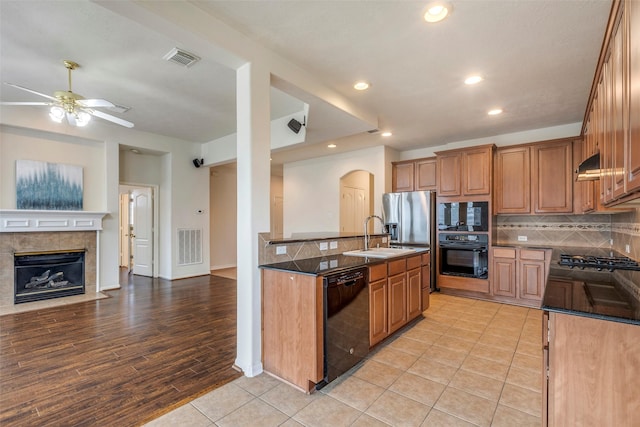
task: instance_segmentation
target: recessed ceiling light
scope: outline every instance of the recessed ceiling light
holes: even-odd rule
[[[427,5],[426,11],[424,14],[424,18],[426,22],[433,23],[441,21],[447,17],[451,13],[452,9],[451,5],[447,3],[438,1],[439,2],[434,2]]]
[[[370,86],[371,85],[367,82],[363,81],[359,81],[354,84],[354,89],[361,91],[368,89]]]
[[[388,131],[384,132],[381,135],[381,136],[386,137],[392,136],[392,133]]]
[[[488,115],[498,115],[502,113],[504,111],[501,109],[497,108],[495,109],[491,109],[493,110],[488,111]]]
[[[478,83],[482,81],[483,79],[482,77],[478,75],[473,75],[475,76],[471,76],[465,79],[464,83],[468,85],[473,85]]]
[[[327,147],[330,148],[336,148],[336,144],[331,143],[330,145],[329,143]]]

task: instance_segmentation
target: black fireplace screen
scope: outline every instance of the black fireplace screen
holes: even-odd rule
[[[59,251],[51,252],[14,254],[15,277],[14,282],[15,286],[14,303],[16,304],[73,295],[85,294],[85,250],[74,250],[72,251]]]

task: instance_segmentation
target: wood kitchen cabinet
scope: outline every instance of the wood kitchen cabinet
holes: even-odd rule
[[[421,254],[408,257],[390,260],[384,263],[374,265],[369,267],[370,315],[370,346],[374,346],[418,316],[422,313],[421,294],[422,289]]]
[[[543,327],[543,407],[542,420],[544,426],[607,426],[626,427],[637,426],[640,403],[637,381],[640,371],[640,327],[637,325],[554,312],[544,312]]]
[[[550,250],[507,247],[492,247],[491,287],[492,295],[502,301],[529,306],[539,306],[544,293],[546,274],[550,260]]]
[[[629,202],[640,197],[640,121],[640,6],[636,0],[615,0],[612,5],[612,10],[590,95],[590,99],[583,127],[586,144],[583,160],[587,158],[587,154],[600,153],[600,179],[592,184],[583,184],[583,193],[590,198],[589,187],[594,187],[601,204],[610,207]],[[602,211],[595,202],[591,203],[587,198],[583,207],[583,212]]]
[[[496,214],[531,214],[531,150],[529,146],[519,146],[519,147],[500,149],[496,150],[495,169],[495,176],[494,209]]]
[[[494,214],[540,214],[573,213],[573,139],[560,139],[498,149],[495,156],[495,175]]]
[[[546,262],[547,250],[527,249],[519,249],[518,276],[518,298],[521,300],[531,301],[535,306],[541,302],[544,292],[546,276]]]
[[[388,261],[388,281],[389,303],[389,331],[391,334],[407,323],[407,282],[406,259]]]
[[[420,315],[423,310],[421,301],[422,293],[421,266],[422,268],[421,256],[417,255],[406,259],[406,263],[407,296],[407,321],[411,321]]]
[[[421,259],[421,281],[422,285],[421,296],[421,310],[424,311],[428,309],[430,305],[431,279],[431,253],[427,252],[422,254]]]
[[[392,162],[392,192],[422,191],[436,191],[436,159],[435,158],[427,158],[409,161],[397,162]]]
[[[516,298],[516,280],[517,276],[516,271],[517,257],[515,248],[493,248],[493,264],[491,284],[493,295]]]
[[[573,213],[573,182],[572,139],[562,141],[553,141],[531,145],[532,181],[531,185],[532,197],[532,213],[536,214],[557,213]]]
[[[370,304],[370,346],[377,344],[389,335],[388,320],[388,295],[387,272],[387,267],[386,263],[374,265],[369,267],[369,282]]]
[[[437,165],[437,191],[438,197],[452,197],[469,196],[490,195],[492,188],[493,156],[494,144],[436,153]]]
[[[323,377],[323,286],[321,277],[267,269],[262,269],[262,342],[263,366],[265,371],[297,387],[306,392],[310,392]],[[296,309],[281,309],[284,307]]]

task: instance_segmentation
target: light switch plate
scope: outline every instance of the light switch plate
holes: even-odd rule
[[[330,249],[336,249],[338,248],[338,244],[337,241],[333,241],[331,242],[330,243]]]
[[[527,236],[518,236],[518,241],[522,242],[526,242],[528,240]]]
[[[323,251],[327,250],[328,248],[328,243],[326,242],[320,242],[319,247],[320,250]]]
[[[285,246],[276,246],[276,254],[278,255],[282,255],[287,253],[287,247]]]

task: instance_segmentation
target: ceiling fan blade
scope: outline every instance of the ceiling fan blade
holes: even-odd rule
[[[128,128],[133,128],[134,124],[130,122],[100,111],[92,110],[86,110],[92,115],[108,121],[124,126]]]
[[[6,82],[5,83],[5,84],[16,88],[25,91],[44,97],[54,101],[58,101],[58,99],[54,97],[26,88],[21,86]]]
[[[115,107],[115,105],[109,101],[102,99],[80,99],[75,102],[83,107]]]
[[[23,106],[44,106],[51,105],[51,103],[49,102],[0,102],[0,105],[4,105]]]

